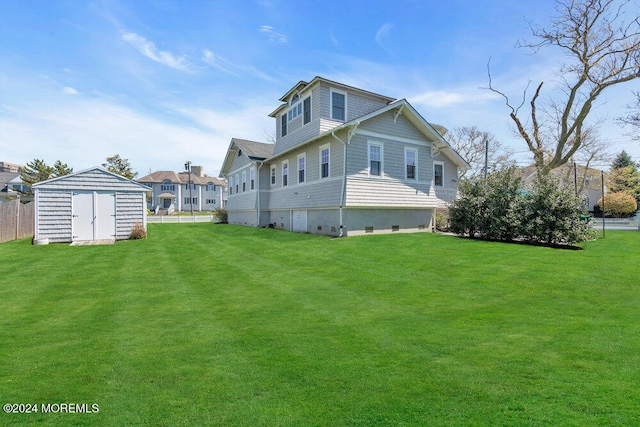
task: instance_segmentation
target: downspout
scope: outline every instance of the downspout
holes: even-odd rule
[[[332,136],[341,143],[343,144],[343,178],[342,182],[339,209],[339,224],[340,232],[338,237],[343,237],[343,227],[344,229],[343,220],[343,208],[345,196],[346,186],[346,182],[347,150],[347,142],[342,141],[333,131]]]
[[[257,228],[260,228],[260,217],[261,213],[260,194],[261,190],[260,189],[260,170],[263,165],[263,162],[260,162],[259,166],[257,168],[256,175],[256,179],[257,201]],[[257,163],[258,162],[254,162],[254,167]]]

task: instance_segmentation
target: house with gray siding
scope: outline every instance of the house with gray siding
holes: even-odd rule
[[[145,186],[99,167],[95,167],[86,170],[33,184],[35,208],[35,223],[34,236],[35,240],[46,239],[50,242],[70,242],[92,240],[119,240],[128,239],[135,224],[140,223],[146,229],[146,193],[150,190]]]
[[[175,211],[212,211],[226,205],[227,195],[226,183],[218,178],[204,174],[202,166],[191,166],[191,172],[157,171],[138,179],[137,182],[148,186],[152,192],[148,201],[148,208],[156,214],[170,214]]]
[[[230,184],[227,206],[229,223],[258,227],[270,227],[293,231],[339,236],[379,233],[429,231],[434,229],[436,209],[447,206],[456,196],[459,169],[470,167],[441,135],[443,128],[429,123],[404,99],[399,100],[315,76],[310,82],[300,81],[280,98],[281,104],[270,115],[276,122],[276,139],[274,145],[235,138],[231,140],[220,174]]]

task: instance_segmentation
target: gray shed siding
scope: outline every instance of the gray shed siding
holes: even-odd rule
[[[35,238],[48,238],[50,242],[54,243],[59,242],[70,242],[72,239],[72,191],[49,191],[37,190],[35,194],[36,212],[35,214],[36,228]]]

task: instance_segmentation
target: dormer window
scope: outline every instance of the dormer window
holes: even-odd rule
[[[345,121],[346,117],[346,93],[331,90],[331,119],[334,120]]]

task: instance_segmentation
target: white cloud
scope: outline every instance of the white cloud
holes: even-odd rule
[[[153,42],[149,41],[145,38],[135,33],[124,33],[122,36],[122,40],[126,41],[136,47],[141,54],[152,60],[172,68],[182,71],[188,71],[188,66],[184,56],[176,56],[168,51],[158,50]]]
[[[454,105],[476,103],[499,98],[499,96],[489,91],[485,91],[483,92],[478,89],[466,93],[450,91],[429,91],[410,97],[409,101],[414,104],[420,104],[434,108],[456,106]]]
[[[202,52],[202,56],[201,60],[205,63],[219,70],[229,74],[236,75],[236,74],[228,68],[235,67],[235,65],[215,54],[211,51],[205,48]]]
[[[270,41],[273,41],[285,43],[289,40],[285,34],[279,33],[274,31],[273,27],[264,25],[264,26],[259,27],[258,31],[262,33],[268,37]]]
[[[77,95],[78,93],[79,92],[75,89],[67,86],[63,88],[63,93],[66,94],[73,95]]]
[[[383,50],[388,51],[389,38],[389,34],[391,29],[394,25],[386,23],[380,27],[375,36],[375,41]]]

